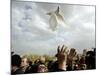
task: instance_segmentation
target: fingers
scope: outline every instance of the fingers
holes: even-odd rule
[[[61,52],[63,52],[64,48],[64,44],[61,49]]]
[[[57,49],[58,53],[60,52],[60,47],[59,45]]]
[[[63,51],[63,53],[66,53],[67,47],[65,47]]]
[[[64,44],[61,48],[61,50],[59,45],[57,49],[58,53],[66,53],[66,50],[67,48]]]

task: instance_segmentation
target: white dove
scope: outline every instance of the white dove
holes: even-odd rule
[[[50,15],[49,24],[50,22],[50,28],[54,31],[55,31],[58,25],[65,25],[65,22],[63,16],[58,12],[60,12],[59,5],[57,9],[58,10],[51,12],[47,13],[47,15]]]

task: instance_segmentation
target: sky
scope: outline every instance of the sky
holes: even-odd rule
[[[16,53],[21,54],[21,55],[29,53],[36,54],[43,54],[54,55],[57,51],[57,46],[59,45],[63,45],[63,44],[67,46],[69,48],[67,49],[74,48],[80,53],[81,53],[83,49],[89,49],[93,47],[95,47],[95,6],[77,5],[68,4],[54,3],[33,2],[23,1],[12,1],[11,12],[11,50],[15,52]],[[58,28],[54,31],[51,30],[49,22],[50,16],[47,15],[48,12],[55,11],[59,5],[60,9],[60,14],[63,15],[64,19],[66,23],[66,25],[67,26],[63,27],[60,25],[56,27]]]

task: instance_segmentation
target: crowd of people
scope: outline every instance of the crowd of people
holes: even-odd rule
[[[67,71],[71,71],[82,70],[86,70],[95,69],[96,67],[96,48],[93,48],[93,50],[89,50],[89,51],[86,49],[83,50],[83,54],[81,54],[81,55],[77,53],[76,49],[72,48],[69,51],[68,48],[64,45],[62,46],[58,46],[57,51],[56,55],[55,53],[55,57],[56,59],[55,60],[51,60],[47,62],[46,63],[46,58],[42,56],[36,60],[34,62],[29,60],[28,57],[25,56],[21,57],[20,55],[16,54],[12,54],[11,57],[11,73],[12,75],[17,74],[22,74],[37,73],[52,72]]]

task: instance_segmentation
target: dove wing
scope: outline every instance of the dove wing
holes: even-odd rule
[[[64,21],[64,19],[62,15],[58,14],[57,15],[56,13],[58,20],[63,21]]]

